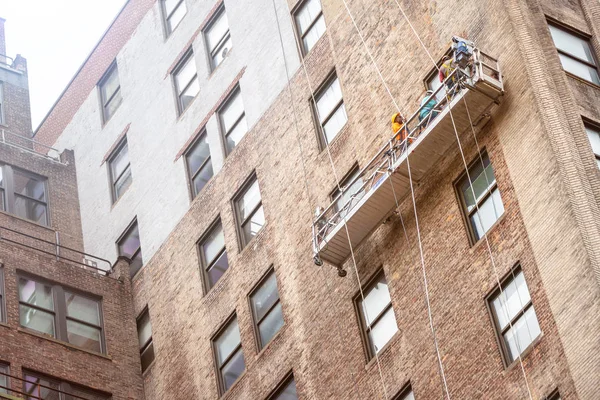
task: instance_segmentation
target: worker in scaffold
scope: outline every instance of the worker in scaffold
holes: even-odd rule
[[[421,129],[427,126],[439,113],[439,111],[435,110],[437,103],[435,96],[433,96],[433,90],[427,90],[420,104],[421,108],[419,112],[419,121],[421,125]],[[424,119],[425,123],[421,124]]]

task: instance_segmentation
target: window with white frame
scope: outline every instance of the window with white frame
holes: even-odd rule
[[[232,47],[232,42],[228,22],[226,11],[224,5],[222,5],[205,28],[204,33],[208,52],[210,59],[211,70],[214,70],[225,59]]]
[[[187,12],[185,0],[161,0],[162,9],[165,26],[165,31],[168,37],[172,33],[179,24]]]
[[[127,140],[125,137],[118,145],[115,151],[111,155],[108,160],[110,173],[112,196],[112,202],[115,203],[122,195],[132,183],[132,177],[129,156]]]
[[[590,39],[574,31],[558,25],[549,23],[549,27],[552,38],[559,54],[559,57],[564,70],[583,79],[600,86],[600,78],[596,58],[590,43]]]
[[[122,98],[120,90],[120,84],[117,64],[115,60],[109,68],[98,84],[101,100],[103,123],[106,123],[116,111],[122,102]]]
[[[223,134],[226,145],[227,153],[230,153],[239,143],[248,131],[248,127],[245,114],[244,105],[242,99],[240,88],[238,86],[232,93],[222,107],[218,110],[218,114]]]
[[[592,124],[585,123],[585,129],[597,163],[597,164],[600,169],[600,129],[595,126],[591,125]]]
[[[306,55],[313,47],[326,31],[326,26],[323,14],[320,0],[305,0],[294,13],[294,18],[298,35],[300,41],[303,54]]]
[[[347,121],[347,117],[345,105],[343,99],[339,80],[335,74],[328,79],[323,87],[319,90],[315,96],[316,102],[316,111],[320,128],[320,138],[322,147],[327,146],[337,135],[345,125]]]
[[[541,333],[540,328],[523,272],[518,266],[511,271],[501,284],[501,290],[496,290],[489,298],[489,302],[505,360],[507,365],[517,359],[533,342]]]
[[[386,278],[382,269],[368,285],[364,293],[364,297],[359,293],[355,299],[361,324],[363,334],[365,341],[368,345],[366,350],[369,360],[382,350],[384,346],[388,343],[398,330],[396,319],[393,308]]]
[[[185,158],[190,185],[193,197],[196,197],[212,177],[214,173],[212,165],[209,146],[207,140],[207,136],[206,131],[203,131],[185,154]]]
[[[200,89],[197,76],[197,72],[193,50],[191,49],[184,55],[175,68],[172,74],[174,82],[176,95],[177,95],[178,110],[179,114],[183,113],[198,94]]]

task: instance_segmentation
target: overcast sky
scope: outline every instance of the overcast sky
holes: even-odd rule
[[[31,104],[34,131],[44,117],[114,18],[126,0],[0,0],[0,17],[6,19],[5,28],[8,56],[13,57],[20,54],[27,59],[28,63]]]

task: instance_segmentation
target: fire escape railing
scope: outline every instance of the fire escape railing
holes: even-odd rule
[[[0,371],[0,376],[4,376],[8,380],[12,381],[13,380],[19,381],[22,385],[23,389],[12,389],[9,384],[6,386],[0,385],[0,399],[5,398],[12,399],[12,398],[32,400],[43,400],[48,398],[82,400],[90,400],[90,399],[53,388],[49,386],[34,382],[5,373]],[[42,392],[50,392],[46,394],[42,394]],[[5,391],[4,397],[2,391]],[[6,397],[7,395],[11,397]]]
[[[50,146],[48,146],[35,140],[9,131],[5,129],[0,129],[0,143],[23,150],[32,154],[46,158],[54,162],[62,163],[60,156],[60,151]]]

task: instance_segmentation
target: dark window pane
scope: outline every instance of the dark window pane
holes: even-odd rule
[[[125,256],[132,259],[134,255],[140,247],[140,239],[137,224],[136,222],[119,242],[119,251],[120,255]]]
[[[43,311],[21,304],[20,307],[20,322],[21,326],[52,336],[55,336],[54,314]]]
[[[57,382],[35,376],[28,374],[24,374],[23,391],[30,396],[26,397],[27,400],[60,400],[59,387],[59,383]]]
[[[131,264],[130,265],[130,276],[132,277],[142,268],[143,264],[141,249],[135,256],[132,260]]]
[[[229,267],[228,258],[225,250],[213,265],[208,269],[207,274],[208,272],[209,286],[213,287],[222,276]]]
[[[280,393],[274,398],[271,400],[298,400],[297,392],[296,387],[295,381],[293,378]]]
[[[102,351],[101,344],[101,332],[98,328],[94,328],[71,320],[67,320],[67,324],[68,342],[75,345],[86,349],[92,351],[100,353]]]
[[[261,343],[263,347],[267,344],[280,329],[284,323],[282,312],[282,308],[281,303],[278,303],[266,316],[259,325],[259,330]]]
[[[68,316],[93,325],[100,326],[100,310],[98,301],[92,300],[88,298],[77,295],[67,292],[65,292],[65,297],[67,309],[67,314]]]
[[[268,278],[264,281],[255,293],[251,297],[255,318],[257,322],[261,320],[269,310],[279,299],[277,288],[277,283],[275,274],[271,273]]]
[[[152,337],[152,330],[151,323],[148,311],[145,311],[142,316],[138,319],[137,324],[138,335],[139,345],[142,349]]]
[[[154,351],[153,344],[151,341],[147,346],[141,353],[141,359],[142,371],[145,371],[155,359],[155,355]]]
[[[199,169],[210,156],[210,151],[209,146],[206,139],[206,135],[204,132],[201,136],[191,149],[187,152],[186,157],[188,168],[188,172],[190,177],[194,176]]]
[[[0,365],[0,393],[8,394],[8,390],[6,388],[10,387],[9,386],[9,378],[5,375],[9,374],[9,370],[8,366],[4,365]]]
[[[245,362],[243,353],[241,349],[229,360],[227,364],[222,367],[221,372],[222,372],[224,387],[227,391],[232,385],[241,375],[244,371],[245,367]]]

